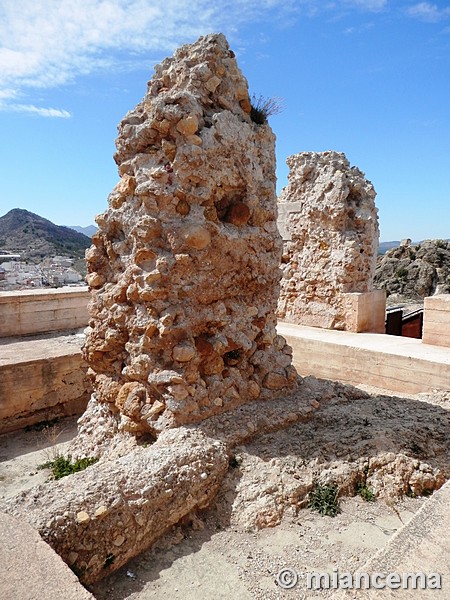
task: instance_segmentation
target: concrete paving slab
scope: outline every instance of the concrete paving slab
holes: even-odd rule
[[[387,574],[394,573],[401,577],[401,586],[395,590],[387,586],[383,589],[349,590],[336,592],[336,600],[358,599],[373,600],[405,600],[409,599],[424,600],[450,599],[450,482],[448,482],[423,505],[406,526],[400,529],[389,541],[386,547],[369,559],[359,571],[373,576],[377,573]],[[413,588],[413,578],[407,579],[408,589],[403,588],[403,579],[405,574],[419,574],[424,574],[425,579],[417,579],[417,589]],[[431,579],[433,573],[439,575],[441,588],[434,588],[439,578]],[[423,581],[427,584],[426,590],[422,588]]]
[[[12,600],[94,600],[93,596],[79,582],[76,576],[62,560],[41,538],[38,533],[27,524],[1,512],[0,514],[0,598]]]

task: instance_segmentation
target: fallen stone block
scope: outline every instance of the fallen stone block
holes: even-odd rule
[[[51,481],[19,495],[7,504],[6,511],[32,525],[46,542],[57,552],[79,577],[83,583],[91,583],[107,575],[110,571],[119,567],[148,547],[170,527],[195,508],[205,508],[215,495],[228,468],[228,456],[225,444],[208,437],[200,431],[183,427],[163,433],[154,444],[148,447],[140,446],[130,453],[112,460],[100,461],[84,471],[56,481]]]

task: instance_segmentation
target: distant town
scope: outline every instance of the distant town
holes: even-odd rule
[[[67,285],[75,286],[86,285],[83,276],[73,268],[75,259],[64,256],[45,257],[39,264],[30,264],[22,260],[21,254],[4,254],[0,253],[0,291],[8,291],[21,289],[51,287],[61,287]]]

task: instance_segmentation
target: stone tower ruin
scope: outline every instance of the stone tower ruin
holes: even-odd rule
[[[276,226],[276,209],[274,136],[269,125],[252,122],[248,86],[223,34],[202,36],[196,43],[182,47],[156,67],[144,98],[120,123],[115,156],[121,179],[110,195],[108,209],[96,219],[99,229],[87,254],[88,283],[91,288],[90,327],[84,350],[95,390],[88,413],[96,412],[101,404],[113,415],[122,431],[157,433],[183,423],[192,423],[247,402],[268,397],[295,386],[296,373],[291,364],[291,350],[275,330],[282,243]]]
[[[375,204],[376,193],[372,185],[357,167],[351,167],[344,153],[330,151],[321,153],[305,152],[288,157],[287,162],[290,169],[288,184],[280,193],[278,224],[284,243],[282,262],[283,273],[278,309],[279,319],[303,325],[334,329],[359,331],[364,330],[384,330],[384,293],[373,289],[379,234],[377,211]]]

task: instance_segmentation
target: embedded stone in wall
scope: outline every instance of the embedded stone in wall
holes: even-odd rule
[[[120,123],[116,157],[121,179],[109,197],[109,208],[96,219],[99,229],[87,254],[88,282],[91,287],[90,328],[83,354],[90,365],[95,393],[84,421],[87,430],[96,405],[106,403],[118,422],[119,430],[155,433],[183,423],[196,422],[251,400],[270,397],[294,387],[297,375],[291,364],[290,349],[275,330],[282,242],[276,227],[275,137],[268,124],[258,125],[250,119],[248,85],[223,34],[201,37],[196,43],[182,47],[156,67],[144,98]]]
[[[355,330],[355,315],[349,312],[348,294],[372,292],[377,257],[379,230],[374,188],[359,169],[351,166],[344,154],[331,151],[322,153],[310,152],[299,153],[288,158],[287,163],[290,168],[287,185],[281,192],[278,205],[278,226],[283,239],[283,246],[281,291],[278,306],[278,317],[283,320],[299,324],[334,329]],[[382,318],[373,321],[384,323],[384,309],[378,297],[373,310],[382,310]]]

